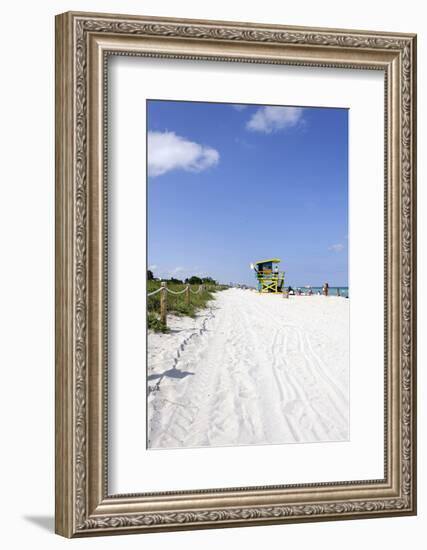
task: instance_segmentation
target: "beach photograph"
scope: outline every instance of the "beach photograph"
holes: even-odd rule
[[[348,109],[286,105],[255,105],[185,101],[148,100],[147,107],[147,280],[146,447],[152,450],[251,445],[273,445],[339,442],[350,441],[349,416],[350,365],[349,360],[349,319],[351,292],[348,281]]]

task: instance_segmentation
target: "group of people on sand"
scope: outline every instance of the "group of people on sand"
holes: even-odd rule
[[[295,291],[290,285],[287,290],[287,294],[290,295],[295,295],[299,296],[302,295],[302,291],[298,287]],[[325,297],[329,295],[329,286],[328,282],[325,282],[322,288],[322,293]],[[310,287],[307,292],[307,295],[311,296],[313,293],[313,291]]]

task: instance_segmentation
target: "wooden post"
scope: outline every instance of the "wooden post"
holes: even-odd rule
[[[337,296],[340,297],[340,290],[337,286]]]
[[[167,286],[166,288],[167,283],[165,282],[161,282],[160,303],[160,319],[162,323],[166,326],[167,324]]]
[[[289,294],[287,289],[286,289],[284,290],[283,291],[283,298],[287,299],[289,298]]]
[[[190,286],[188,285],[187,284],[185,296],[186,298],[186,305],[189,306],[190,306]]]

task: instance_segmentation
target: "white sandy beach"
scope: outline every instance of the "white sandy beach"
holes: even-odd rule
[[[231,289],[217,293],[209,308],[194,318],[168,316],[169,334],[156,334],[150,331],[148,337],[148,448],[181,448],[209,446],[298,443],[349,440],[349,300],[341,297],[305,296],[284,298],[280,295],[260,294],[250,290]]]

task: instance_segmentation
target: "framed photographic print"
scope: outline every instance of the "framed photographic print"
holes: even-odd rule
[[[416,514],[416,269],[415,196],[416,37],[410,34],[321,29],[69,12],[56,17],[56,532],[67,537]]]

